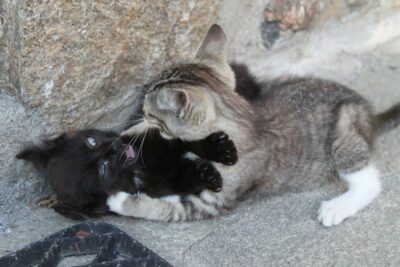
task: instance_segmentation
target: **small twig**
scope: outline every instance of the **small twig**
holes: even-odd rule
[[[75,246],[79,254],[81,254],[80,250],[76,242],[75,241]]]

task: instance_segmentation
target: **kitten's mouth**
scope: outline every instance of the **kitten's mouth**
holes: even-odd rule
[[[123,151],[123,153],[125,156],[127,160],[132,160],[136,158],[137,156],[137,154],[134,148],[130,145],[126,145]]]

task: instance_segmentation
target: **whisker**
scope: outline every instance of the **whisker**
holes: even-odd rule
[[[143,128],[140,133],[135,137],[132,137],[131,141],[128,144],[128,146],[134,146],[139,137],[141,136],[144,130]],[[124,167],[128,160],[129,159],[126,159],[123,165],[123,167]],[[140,147],[138,153],[139,156],[140,151]],[[121,158],[122,156],[124,154],[121,154]],[[135,164],[137,160],[138,159],[136,159]],[[143,144],[143,139],[142,142]]]
[[[145,115],[137,113],[133,113],[132,116],[138,116],[142,117]]]
[[[133,145],[136,141],[138,138],[140,134],[139,135],[133,136],[129,142],[128,145],[129,146]],[[121,153],[120,157],[119,157],[118,161],[121,160],[122,157],[124,153]],[[126,159],[123,165],[123,167],[124,167],[128,159]],[[132,143],[133,141],[133,144]]]
[[[115,142],[121,138],[121,136],[118,136],[114,141],[113,140],[107,149],[106,149],[104,153],[108,152],[112,147]]]
[[[137,124],[143,121],[143,118],[142,118],[135,120],[131,120],[127,122],[123,123],[115,124],[105,124],[101,125],[101,124],[97,127],[104,129],[111,129],[116,128],[129,126]]]
[[[147,173],[142,175],[150,177],[157,179],[162,179],[162,177],[160,176],[150,175],[152,174]]]
[[[149,130],[149,128],[148,128],[145,133],[140,146],[139,150],[138,155],[140,155],[141,160],[144,167],[146,167],[143,159],[143,147],[146,136]],[[138,160],[137,158],[136,162]]]

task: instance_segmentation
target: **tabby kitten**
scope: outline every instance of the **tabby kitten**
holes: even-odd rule
[[[108,204],[112,211],[124,215],[155,220],[182,220],[199,219],[216,216],[233,207],[243,195],[251,189],[292,187],[298,187],[304,184],[313,183],[332,175],[341,177],[348,185],[347,192],[321,204],[317,218],[326,226],[336,225],[364,208],[376,198],[381,190],[378,170],[371,158],[375,136],[383,129],[392,128],[400,123],[400,104],[382,115],[374,116],[367,101],[353,91],[335,83],[309,78],[299,78],[276,81],[264,86],[262,94],[252,101],[246,101],[235,92],[235,76],[226,60],[225,54],[227,41],[224,33],[218,25],[212,25],[191,62],[177,65],[164,72],[159,79],[155,81],[146,95],[143,108],[145,116],[144,122],[137,127],[128,130],[128,134],[146,128],[158,128],[166,139],[179,138],[186,140],[199,140],[213,132],[225,131],[237,145],[239,160],[235,166],[224,166],[215,162],[216,167],[223,177],[224,186],[221,192],[215,193],[205,190],[198,196],[190,196],[169,201],[150,197],[144,194],[136,196],[121,192],[109,197]]]

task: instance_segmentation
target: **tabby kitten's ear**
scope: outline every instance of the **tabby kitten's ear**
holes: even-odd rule
[[[194,59],[199,61],[208,60],[214,61],[217,63],[224,63],[226,60],[227,40],[226,36],[224,32],[220,26],[214,23],[209,29],[202,41],[200,45],[195,54]]]
[[[235,86],[235,79],[234,74],[227,61],[227,38],[224,32],[220,26],[214,23],[209,29],[202,41],[194,56],[193,61],[197,63],[203,64],[213,69],[224,82],[233,90]]]
[[[181,118],[185,117],[191,105],[190,101],[191,101],[189,94],[189,93],[183,90],[181,90],[173,89],[169,91],[165,90],[160,92],[158,100],[159,106],[163,107],[175,113],[176,117]]]
[[[190,103],[190,98],[188,93],[182,90],[174,90],[174,97],[177,109],[176,112],[176,116],[179,118],[184,118],[188,111],[189,111]]]
[[[190,98],[188,93],[182,90],[172,90],[171,96],[172,100],[171,102],[173,111],[175,111],[175,114],[177,118],[184,118],[188,111],[190,106]]]

